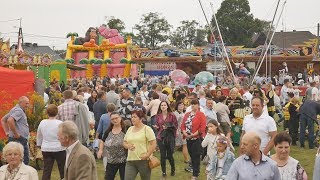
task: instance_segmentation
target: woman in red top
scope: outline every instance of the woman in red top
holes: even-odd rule
[[[183,137],[187,139],[187,143],[188,151],[190,155],[193,169],[193,173],[192,180],[196,180],[200,173],[200,157],[202,153],[201,140],[206,134],[205,132],[206,126],[206,118],[204,114],[200,110],[199,101],[195,99],[191,101],[191,107],[192,111],[185,114],[181,127],[182,133],[183,131]]]
[[[166,159],[168,159],[171,167],[171,176],[175,176],[175,165],[173,156],[175,145],[175,140],[176,132],[178,127],[178,123],[176,117],[170,108],[168,102],[164,101],[162,101],[159,106],[157,114],[155,118],[156,119],[157,137],[156,136],[158,146],[160,150],[160,157],[162,172],[162,176],[165,177],[166,175]]]

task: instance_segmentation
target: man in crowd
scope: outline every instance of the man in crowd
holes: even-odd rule
[[[261,143],[261,139],[257,133],[253,132],[247,132],[242,138],[241,150],[245,153],[236,159],[232,164],[228,172],[226,180],[247,180],[268,179],[279,180],[281,179],[277,164],[271,159],[263,153],[260,150]]]
[[[284,79],[284,84],[281,89],[280,93],[280,97],[282,104],[283,105],[287,104],[289,101],[288,90],[288,86],[290,82],[289,83],[289,79]]]
[[[303,104],[299,109],[300,119],[300,146],[304,148],[305,145],[304,140],[305,142],[306,127],[308,127],[308,134],[309,148],[312,149],[314,148],[314,138],[315,140],[314,133],[314,121],[317,121],[317,115],[320,114],[320,102],[318,101],[305,100]]]
[[[29,104],[29,99],[25,96],[19,97],[19,101],[17,105],[11,109],[9,113],[4,116],[1,120],[1,123],[3,128],[5,132],[8,137],[9,142],[14,141],[18,142],[22,144],[24,149],[24,161],[23,159],[24,164],[28,165],[29,163],[29,147],[28,143],[29,131],[29,126],[27,121],[27,117],[25,112]]]
[[[66,148],[66,161],[64,173],[64,180],[86,179],[95,180],[97,179],[96,161],[92,153],[89,149],[82,145],[78,138],[79,136],[79,131],[77,127],[73,122],[69,121],[65,121],[59,125],[58,138],[62,146]]]
[[[114,84],[111,84],[110,86],[110,90],[111,91],[107,92],[106,97],[106,104],[112,103],[116,105],[116,108],[119,108],[120,104],[120,98],[119,93],[118,95],[115,91],[116,87]]]
[[[99,124],[100,118],[103,114],[107,113],[106,106],[107,106],[106,101],[106,92],[104,91],[99,91],[97,95],[98,101],[94,103],[93,108],[94,117],[95,121],[95,132],[97,129]]]
[[[276,124],[273,118],[264,113],[263,112],[264,100],[260,97],[253,97],[251,102],[252,110],[252,114],[245,116],[243,123],[241,138],[242,140],[242,137],[245,133],[250,131],[255,132],[257,133],[261,140],[260,146],[260,150],[264,153],[262,154],[268,155],[270,150],[272,149],[274,145],[273,140],[276,134],[277,130]],[[240,146],[241,144],[243,142],[240,142]]]
[[[126,88],[122,90],[122,98],[120,102],[120,106],[118,110],[123,120],[130,120],[131,122],[131,112],[133,108],[134,104],[134,100],[131,96],[131,93],[130,89]]]
[[[57,119],[64,121],[68,121],[69,120],[74,122],[77,126],[80,132],[79,135],[79,140],[82,144],[86,144],[88,143],[89,135],[89,128],[88,111],[85,105],[77,101],[73,100],[73,95],[72,91],[68,90],[65,90],[63,94],[64,99],[65,99],[64,103],[58,106],[58,112]]]
[[[215,110],[214,109],[215,102],[214,102],[212,98],[207,98],[206,101],[206,106],[204,108],[204,113],[206,117],[206,121],[207,123],[211,120],[219,121],[217,119],[217,115]]]
[[[251,105],[251,101],[253,96],[249,91],[249,87],[248,86],[244,86],[243,89],[244,92],[242,96],[243,98],[246,102],[246,104],[247,104]]]

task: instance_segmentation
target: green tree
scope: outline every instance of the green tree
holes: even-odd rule
[[[181,21],[181,26],[180,26],[174,31],[170,37],[171,45],[181,48],[190,48],[193,46],[197,36],[197,32],[199,25],[199,23],[194,20],[188,21],[190,20],[183,20],[185,21]]]
[[[198,29],[197,29],[196,33],[196,37],[194,41],[194,44],[192,45],[197,46],[206,46],[208,43],[207,38],[208,32],[207,34],[208,30],[205,28],[200,28]]]
[[[136,39],[140,47],[147,47],[151,49],[156,49],[160,43],[166,42],[169,37],[170,29],[172,27],[164,17],[160,17],[160,13],[155,13],[151,12],[147,14],[143,14],[139,24],[136,24],[134,27],[138,32],[137,36],[136,34]]]
[[[107,26],[112,29],[117,29],[121,34],[125,28],[125,23],[121,20],[117,18],[113,17],[107,22]]]
[[[253,17],[252,13],[250,13],[250,8],[248,0],[224,0],[221,4],[221,8],[217,11],[216,15],[221,31],[223,37],[225,42],[230,45],[244,45],[248,47],[252,46],[251,38],[254,33],[258,33],[263,31],[268,28],[268,22],[258,19]],[[214,18],[211,23],[215,26]]]

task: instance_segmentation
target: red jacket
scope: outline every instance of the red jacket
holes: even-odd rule
[[[205,137],[206,133],[206,118],[204,113],[198,110],[195,115],[193,120],[192,121],[192,134],[193,134],[198,131],[199,131],[202,137]],[[191,112],[187,112],[189,113],[186,113],[183,119],[183,121],[181,125],[181,131],[182,131],[186,130],[186,126],[185,123]],[[201,136],[197,135],[199,136],[195,136],[194,138],[198,138]]]

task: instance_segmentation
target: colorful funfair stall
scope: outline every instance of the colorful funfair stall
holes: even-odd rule
[[[107,76],[112,77],[118,76],[123,77],[136,76],[137,74],[136,65],[132,63],[131,59],[130,50],[132,47],[132,40],[130,36],[128,36],[126,42],[116,29],[110,29],[103,25],[98,28],[89,27],[84,38],[75,38],[79,35],[76,33],[70,33],[66,36],[72,38],[68,43],[65,61],[81,66],[88,70],[80,72],[78,71],[73,71],[71,70],[67,72],[68,76],[75,78],[81,77],[89,79],[93,78],[94,76],[101,77]]]

